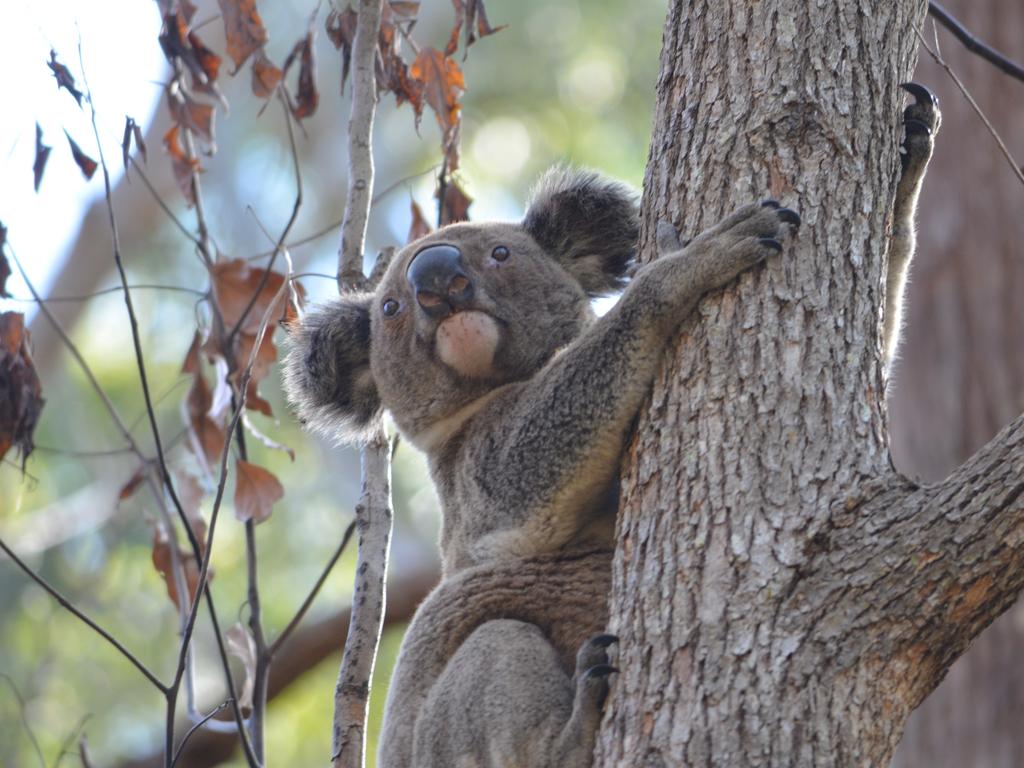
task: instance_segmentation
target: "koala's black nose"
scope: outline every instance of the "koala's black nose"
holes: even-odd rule
[[[407,278],[419,305],[430,315],[436,317],[447,316],[473,299],[473,285],[463,267],[460,250],[450,245],[435,245],[426,247],[414,256],[407,271]]]

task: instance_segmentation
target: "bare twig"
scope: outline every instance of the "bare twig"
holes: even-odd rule
[[[170,768],[174,768],[185,747],[194,733],[200,728],[231,703],[230,699],[223,702],[197,722],[186,732],[173,757],[170,764]]]
[[[385,584],[392,522],[390,480],[390,465],[393,443],[381,428],[361,452],[362,495],[356,511],[359,540],[353,611],[335,691],[332,758],[333,768],[361,768],[365,761],[365,733],[371,677],[379,643],[386,598]],[[363,269],[366,230],[373,188],[372,128],[377,98],[375,75],[376,52],[383,0],[359,0],[352,60],[353,93],[349,123],[349,185],[339,251],[338,274],[339,292],[363,288],[368,284]]]
[[[1017,178],[1024,184],[1024,174],[1000,136],[959,78],[938,52],[930,47],[920,31],[915,30],[921,44],[938,65],[942,68],[953,81],[979,117],[998,146]]]
[[[338,276],[339,291],[344,291],[361,286],[364,280],[363,263],[365,236],[373,188],[372,128],[377,100],[375,72],[376,52],[382,9],[382,0],[360,0],[358,4],[358,22],[353,44],[352,65],[353,94],[349,121],[348,151],[349,155],[348,190],[339,251]]]
[[[201,244],[197,237],[193,234],[168,206],[137,162],[133,156],[129,155],[129,159],[131,167],[142,180],[158,205],[184,235],[198,248]]]
[[[273,266],[278,254],[284,249],[284,244],[297,218],[303,202],[303,189],[301,169],[292,124],[292,117],[287,98],[280,88],[277,93],[283,110],[290,144],[296,184],[296,195],[291,214],[282,233],[277,242],[269,263],[265,267],[259,283],[238,320],[227,336],[225,348],[230,349],[236,335],[244,323],[267,283]]]
[[[0,672],[0,678],[4,679],[8,684],[18,703],[19,712],[23,727],[30,741],[39,762],[42,768],[46,768],[46,763],[41,748],[28,720],[25,709],[25,702],[17,686],[12,678],[4,673]]]
[[[71,746],[78,736],[84,727],[85,723],[93,716],[90,712],[81,717],[76,725],[62,743],[59,751],[54,763],[53,768],[59,768],[64,756],[71,753]]]
[[[309,593],[291,620],[269,648],[269,653],[272,657],[286,641],[291,634],[301,622],[309,608],[312,604],[333,568],[343,553],[355,529],[356,521],[353,521],[347,528],[339,545],[329,560]]]
[[[932,1],[929,4],[929,13],[940,23],[945,27],[970,51],[991,63],[1005,73],[1019,80],[1024,81],[1024,68],[993,49],[981,41],[976,37],[943,7],[939,3]]]
[[[25,563],[0,538],[0,548],[24,573],[49,594],[63,607],[92,629],[114,647],[130,662],[159,690],[166,695],[169,688],[132,653],[112,635],[100,626],[79,609]]]
[[[104,295],[123,291],[122,286],[114,286],[98,290],[91,293],[72,296],[49,297],[42,299],[23,297],[9,297],[7,300],[25,303],[43,303],[76,302],[86,301]],[[133,284],[128,287],[132,290],[146,289],[151,290],[161,290],[175,292],[183,292],[202,297],[208,296],[206,292],[182,286],[151,284]]]

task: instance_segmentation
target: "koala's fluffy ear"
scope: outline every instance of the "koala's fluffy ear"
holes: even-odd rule
[[[523,224],[528,233],[568,271],[578,280],[586,292],[592,296],[601,295],[622,287],[625,275],[635,256],[639,225],[635,194],[626,185],[604,178],[595,172],[555,166],[545,173],[534,187]]]
[[[370,368],[370,310],[373,294],[350,294],[314,309],[290,328],[290,349],[282,367],[285,391],[300,420],[307,428],[343,442],[360,442],[367,439],[381,418],[383,409]]]

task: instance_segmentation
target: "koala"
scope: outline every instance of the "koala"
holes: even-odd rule
[[[902,319],[903,298],[911,261],[916,248],[915,218],[918,199],[924,176],[934,148],[934,141],[941,123],[941,115],[936,97],[925,87],[916,83],[906,83],[901,85],[913,98],[915,102],[906,107],[903,117],[904,140],[901,146],[901,174],[894,202],[892,235],[889,245],[882,340],[883,364],[888,371],[895,356]]]
[[[373,293],[350,293],[307,315],[296,328],[285,364],[285,386],[299,417],[311,428],[354,443],[373,433],[386,410],[406,440],[425,453],[442,507],[442,582],[420,607],[404,639],[389,693],[379,755],[381,768],[449,768],[456,766],[583,768],[591,764],[595,734],[612,672],[607,651],[617,638],[605,633],[620,456],[672,335],[703,297],[783,249],[783,242],[801,221],[797,213],[772,200],[745,206],[683,246],[670,224],[658,227],[659,259],[635,272],[615,306],[601,318],[594,314],[592,298],[620,289],[632,268],[638,232],[637,200],[626,187],[592,173],[558,168],[543,176],[520,223],[455,223],[419,239],[398,252]]]

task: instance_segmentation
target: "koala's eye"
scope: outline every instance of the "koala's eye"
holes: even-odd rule
[[[400,303],[396,300],[392,299],[388,299],[383,302],[382,309],[383,314],[388,317],[391,317],[397,314],[400,308]]]
[[[499,262],[503,262],[507,260],[510,254],[510,252],[508,248],[504,246],[496,246],[491,255],[493,259]]]

